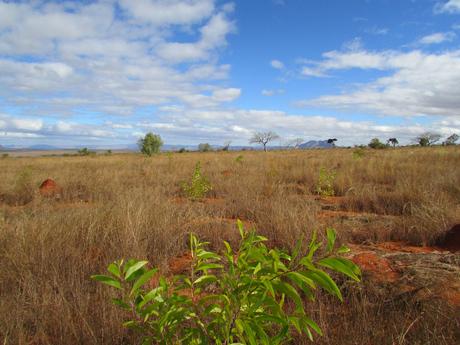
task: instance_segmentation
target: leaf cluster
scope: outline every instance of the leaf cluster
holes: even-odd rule
[[[320,170],[318,180],[316,186],[316,193],[322,196],[333,196],[335,195],[334,184],[336,176],[336,172],[332,170],[329,170],[323,167]]]
[[[185,182],[182,183],[182,189],[186,195],[188,197],[193,200],[197,200],[201,199],[206,196],[207,193],[213,189],[207,178],[202,174],[201,170],[201,166],[200,162],[197,162],[191,181],[189,183]]]
[[[336,235],[334,229],[327,229],[327,242],[322,256],[317,258],[322,243],[318,241],[315,233],[303,255],[301,240],[291,254],[267,247],[265,237],[244,230],[242,223],[237,221],[241,239],[238,248],[234,249],[229,243],[224,241],[225,249],[222,254],[207,250],[207,242],[201,242],[192,234],[189,239],[192,258],[190,274],[169,278],[159,275],[157,268],[149,269],[146,261],[118,261],[108,266],[109,275],[94,275],[93,279],[112,287],[118,292],[112,303],[125,310],[127,317],[124,326],[140,332],[143,344],[257,344],[274,345],[287,343],[295,332],[303,334],[313,341],[313,334],[322,334],[320,326],[308,316],[305,307],[306,301],[315,299],[315,292],[320,288],[342,301],[342,295],[336,283],[326,270],[338,272],[356,281],[360,281],[360,270],[355,264],[340,256],[349,250],[345,247],[335,248]]]

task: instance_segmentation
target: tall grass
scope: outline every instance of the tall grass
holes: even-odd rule
[[[308,238],[312,230],[323,228],[322,207],[315,193],[321,168],[336,172],[334,187],[337,209],[372,214],[373,220],[361,227],[358,236],[353,226],[345,225],[338,229],[340,241],[403,241],[418,245],[431,244],[449,227],[460,221],[460,150],[456,147],[420,149],[414,148],[368,151],[359,159],[354,158],[352,150],[340,149],[315,151],[190,153],[157,156],[149,158],[133,154],[87,157],[9,158],[0,161],[0,341],[6,344],[129,344],[136,336],[120,328],[121,317],[108,301],[107,290],[88,279],[90,275],[104,270],[109,262],[122,257],[146,258],[167,273],[168,259],[182,254],[187,248],[187,234],[191,232],[217,246],[223,238],[233,243],[238,237],[233,220],[237,218],[253,225],[275,245],[290,248],[301,235]],[[388,303],[388,296],[366,283],[358,290],[350,290],[349,303],[337,306],[325,298],[310,307],[327,335],[318,344],[455,344],[459,336],[453,312],[433,306],[417,319],[414,330],[401,338],[407,329],[406,314],[417,318],[422,307],[408,302]],[[203,201],[190,201],[183,193],[180,182],[189,180],[198,160],[213,189]],[[62,188],[62,194],[56,199],[40,197],[38,187],[45,178],[53,178]],[[241,162],[235,160],[243,154]]]

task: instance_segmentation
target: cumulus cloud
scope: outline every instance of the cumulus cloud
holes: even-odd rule
[[[460,13],[460,0],[447,0],[447,2],[445,1],[440,2],[435,5],[435,13]]]
[[[456,36],[455,33],[451,32],[438,32],[440,33],[435,33],[422,37],[419,41],[420,44],[426,45],[437,44],[445,42],[449,42],[453,40]]]
[[[385,71],[387,75],[376,79],[372,82],[354,87],[349,91],[335,95],[325,95],[312,100],[304,100],[296,103],[300,106],[322,106],[343,109],[359,109],[387,115],[399,115],[403,116],[422,115],[449,116],[460,116],[460,89],[456,86],[460,77],[460,50],[449,51],[440,53],[427,53],[417,50],[408,52],[392,51],[371,52],[362,49],[357,51],[333,51],[323,54],[324,59],[309,66],[316,74],[320,75],[336,70],[359,69]]]
[[[393,136],[398,137],[401,143],[408,143],[416,136],[428,130],[435,131],[447,136],[455,132],[460,132],[460,121],[448,118],[443,118],[428,125],[415,123],[409,124],[380,124],[373,121],[348,121],[329,116],[306,116],[302,114],[291,114],[281,111],[252,109],[206,110],[197,109],[184,111],[164,112],[162,119],[156,122],[146,122],[137,124],[146,131],[161,129],[164,134],[172,138],[185,136],[193,138],[193,142],[199,143],[201,138],[205,138],[211,142],[220,143],[226,140],[231,140],[236,144],[246,144],[254,131],[263,131],[274,130],[284,139],[301,137],[307,139],[322,139],[330,137],[338,137],[343,145],[352,145],[358,143],[367,143],[372,137],[379,137],[383,140]]]
[[[232,22],[228,20],[225,13],[221,12],[213,16],[206,25],[201,28],[201,37],[199,41],[192,43],[184,43],[176,42],[164,43],[159,46],[157,51],[160,56],[167,61],[178,63],[180,62],[189,61],[201,60],[209,58],[210,52],[219,47],[226,46],[226,36],[235,28]]]
[[[235,88],[212,85],[213,81],[227,79],[230,66],[218,64],[217,50],[226,45],[226,38],[235,28],[230,16],[234,5],[230,3],[217,6],[215,0],[151,0],[129,1],[120,0],[85,2],[8,2],[0,0],[0,107],[15,108],[18,114],[28,115],[67,116],[78,115],[82,110],[124,116],[133,114],[142,107],[157,106],[173,102],[181,102],[197,106],[201,99],[206,103],[202,106],[218,106],[219,102],[228,102],[238,97]],[[178,68],[173,64],[182,62]]]

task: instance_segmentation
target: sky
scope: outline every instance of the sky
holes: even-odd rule
[[[338,138],[337,145],[367,144],[374,136],[384,141],[394,136],[403,144],[412,143],[415,136],[427,131],[437,132],[444,137],[460,132],[460,0],[241,0],[231,1],[209,0],[184,0],[12,1],[0,0],[0,145],[30,146],[39,144],[61,147],[87,146],[101,148],[121,148],[133,144],[148,131],[159,134],[167,145],[192,145],[205,142],[218,146],[230,141],[234,145],[246,145],[255,131],[274,131],[281,137],[275,144],[286,144],[299,137],[305,141]]]

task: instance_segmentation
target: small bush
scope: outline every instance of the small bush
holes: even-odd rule
[[[365,150],[362,148],[356,148],[353,152],[352,156],[353,156],[354,159],[360,159],[364,157],[365,155]]]
[[[77,151],[78,155],[83,156],[97,155],[96,154],[96,152],[92,151],[91,152],[88,148],[84,147],[86,148],[83,148]]]
[[[3,153],[1,157],[4,159],[8,158],[9,156],[9,154],[7,153]]]
[[[319,176],[316,187],[316,191],[319,195],[324,196],[335,196],[334,183],[336,176],[336,172],[332,170],[328,170],[324,167],[320,169],[320,171]]]
[[[243,163],[243,158],[245,158],[241,155],[239,155],[235,158],[235,162],[241,164]]]
[[[193,200],[201,199],[206,196],[207,193],[212,190],[212,187],[205,176],[202,175],[200,162],[197,162],[192,178],[190,183],[182,182],[182,188],[187,197]]]
[[[252,232],[246,232],[239,220],[238,225],[241,238],[240,245],[235,251],[226,241],[223,255],[205,249],[208,243],[199,241],[194,235],[190,235],[191,269],[189,276],[161,277],[156,268],[147,269],[147,261],[118,261],[107,266],[111,276],[96,275],[91,278],[114,288],[116,293],[113,303],[130,315],[123,325],[140,333],[142,337],[141,344],[282,344],[291,341],[293,332],[304,334],[313,341],[313,333],[322,334],[320,327],[310,318],[305,309],[304,299],[315,301],[315,292],[319,287],[342,301],[342,295],[335,282],[324,269],[338,272],[356,281],[360,281],[360,269],[350,260],[342,258],[341,254],[349,250],[345,247],[335,248],[335,230],[328,229],[326,250],[322,257],[317,258],[317,252],[321,245],[314,234],[305,256],[300,254],[302,245],[300,240],[292,253],[286,253],[276,249],[269,249],[264,243],[267,239]]]
[[[208,143],[200,143],[198,146],[198,150],[201,152],[208,152],[212,151],[212,146]]]
[[[377,149],[384,149],[388,147],[387,145],[383,143],[377,138],[373,138],[368,145],[370,148]]]

